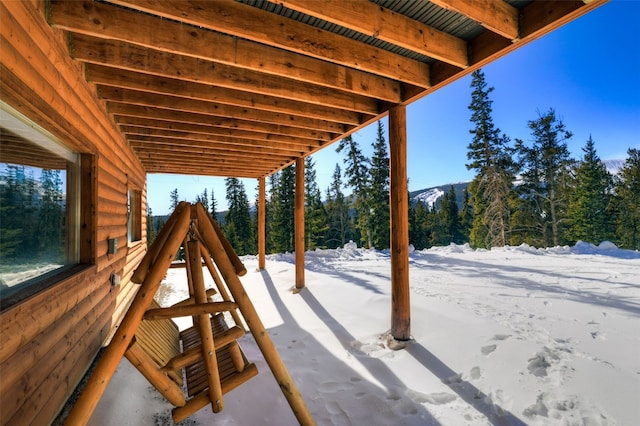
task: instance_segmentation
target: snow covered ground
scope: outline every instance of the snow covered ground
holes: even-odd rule
[[[349,244],[343,249],[308,252],[306,258],[306,289],[297,295],[291,292],[295,272],[293,254],[267,256],[267,270],[258,272],[256,257],[242,258],[249,272],[241,279],[318,425],[521,425],[637,425],[640,420],[640,253],[618,249],[605,242],[599,247],[581,243],[574,246],[540,250],[525,246],[473,251],[467,246],[451,246],[410,253],[410,268],[413,342],[404,350],[390,351],[381,337],[390,327],[390,253],[358,249]],[[182,423],[188,425],[296,425],[296,421],[250,334],[240,341],[249,359],[256,362],[261,374],[225,396],[225,411],[214,415],[208,406]],[[92,418],[92,425],[151,425],[172,424],[169,405],[124,358]],[[185,270],[170,269],[160,296],[167,305],[187,296]],[[188,326],[186,318],[178,324]]]

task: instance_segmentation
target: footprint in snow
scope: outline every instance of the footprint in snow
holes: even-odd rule
[[[441,405],[446,404],[452,402],[457,399],[456,395],[444,392],[435,393],[427,394],[408,389],[406,393],[409,398],[415,402],[421,404],[428,403],[434,405]]]
[[[481,370],[479,366],[475,366],[470,370],[470,374],[469,375],[471,379],[476,380],[480,378],[481,378],[482,375]]]
[[[509,339],[512,336],[509,334],[497,334],[493,336],[492,340],[502,341],[505,340]]]
[[[497,347],[498,346],[494,344],[492,345],[483,346],[481,349],[481,353],[486,356],[495,351]]]

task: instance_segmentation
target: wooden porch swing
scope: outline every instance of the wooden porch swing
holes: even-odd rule
[[[223,395],[258,374],[257,367],[248,361],[236,340],[246,333],[239,313],[246,323],[298,421],[303,425],[315,424],[313,419],[246,293],[238,277],[246,274],[246,269],[221,231],[201,203],[193,204],[181,202],[172,214],[136,270],[131,280],[142,285],[129,309],[66,421],[67,425],[86,424],[113,374],[122,356],[126,357],[174,407],[172,414],[175,422],[179,422],[210,403],[214,414],[224,409]],[[154,299],[160,283],[182,242],[185,250],[186,266],[190,298],[163,309]],[[180,332],[171,318],[192,316],[194,326]],[[211,274],[217,289],[204,290],[203,263]],[[218,292],[223,301],[214,301],[213,297]]]

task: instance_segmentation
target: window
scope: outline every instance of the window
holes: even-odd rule
[[[128,189],[128,243],[139,241],[142,239],[142,195],[141,191],[133,189]]]
[[[53,136],[0,100],[0,303],[3,309],[39,290],[43,281],[52,282],[50,278],[59,273],[67,271],[80,262],[80,185],[82,177],[81,166],[81,155],[66,148]]]

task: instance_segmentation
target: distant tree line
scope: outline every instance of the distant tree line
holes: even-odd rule
[[[473,73],[471,88],[471,141],[468,146],[468,169],[475,171],[475,176],[459,204],[453,187],[432,207],[414,199],[409,204],[409,237],[416,250],[441,245],[470,243],[475,249],[526,243],[538,247],[572,244],[580,240],[597,244],[608,239],[623,248],[640,250],[640,155],[637,149],[629,149],[625,165],[617,176],[612,176],[597,155],[594,141],[590,138],[585,142],[582,159],[571,158],[567,144],[572,135],[552,108],[527,123],[532,133],[530,144],[516,138],[515,144],[493,124],[491,93],[494,89],[488,86],[481,70]],[[331,183],[322,195],[316,181],[315,164],[310,156],[305,159],[305,249],[342,247],[347,242],[354,241],[364,248],[389,249],[389,159],[383,126],[379,120],[371,159],[363,154],[356,140],[349,136],[340,141],[336,150],[344,155],[344,170],[336,163]],[[295,164],[269,177],[266,201],[266,248],[268,253],[294,251]],[[228,208],[221,225],[228,238],[239,254],[257,253],[257,218],[249,203],[241,180],[230,178],[225,180]],[[217,219],[215,198],[205,190],[198,198]],[[176,189],[170,194],[173,206],[177,205],[178,195]]]

